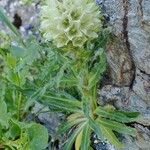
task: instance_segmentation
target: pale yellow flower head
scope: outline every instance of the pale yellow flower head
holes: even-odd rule
[[[41,30],[45,39],[49,41],[51,41],[52,40],[57,47],[62,47],[71,44],[75,47],[82,47],[85,43],[86,42],[95,38],[99,36],[96,34],[100,31],[102,24],[100,18],[100,12],[98,6],[96,5],[94,0],[46,0],[46,3],[42,6],[41,13]]]

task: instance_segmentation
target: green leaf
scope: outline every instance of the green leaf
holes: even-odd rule
[[[92,130],[93,128],[93,130],[102,141],[103,139],[103,137],[101,129],[98,123],[94,120],[93,119],[89,119],[89,124],[91,128]]]
[[[46,148],[48,145],[48,133],[47,129],[43,126],[39,124],[33,123],[27,130],[29,137],[30,142],[29,146],[30,144],[30,149],[33,150],[39,150],[46,149]]]
[[[110,120],[114,120],[119,122],[126,123],[135,121],[139,114],[138,112],[129,112],[131,113],[121,111],[111,110],[106,109],[108,108],[104,108],[100,106],[95,110],[95,113],[100,116],[105,118],[109,118]]]
[[[73,100],[65,98],[58,97],[48,96],[44,96],[45,99],[44,100],[40,100],[41,102],[49,106],[59,109],[63,111],[74,112],[79,112],[81,109],[81,102],[77,100],[74,100],[73,98]]]
[[[83,130],[81,130],[81,131],[77,136],[77,137],[75,141],[75,150],[80,150],[81,143],[82,141],[82,134]]]
[[[19,123],[16,122],[18,121],[12,120],[11,121],[10,128],[7,134],[8,134],[8,136],[14,140],[20,136],[21,134],[21,126],[20,128]]]
[[[132,119],[132,118],[135,119],[139,117],[140,113],[138,112],[129,112],[121,111],[117,111],[117,113],[119,113],[123,114],[128,117]]]
[[[24,107],[24,111],[27,112],[29,108],[29,107],[33,105],[35,101],[37,101],[45,94],[47,87],[48,86],[43,86],[45,87],[40,87],[40,88],[33,92],[32,90],[32,93],[30,89],[31,95],[30,97],[29,95],[28,101],[27,99],[26,103]],[[23,91],[26,92],[28,91]]]
[[[11,115],[10,113],[7,113],[7,105],[4,100],[1,100],[0,98],[0,124],[2,127],[3,128],[8,128],[9,124],[9,122]]]
[[[14,56],[20,58],[21,58],[25,57],[26,51],[25,49],[19,46],[16,46],[12,45],[10,51],[13,55]]]
[[[61,124],[58,128],[57,132],[57,136],[63,134],[73,127],[74,126],[75,126],[88,120],[84,119],[86,118],[82,119],[77,119],[73,121],[67,121]]]
[[[135,136],[136,134],[136,129],[129,127],[124,124],[117,122],[106,119],[100,118],[101,119],[97,119],[97,121],[99,124],[111,129],[111,130],[116,131],[116,132],[130,135]]]
[[[114,134],[112,130],[102,125],[100,125],[100,127],[102,131],[103,136],[109,141],[111,141],[109,142],[118,148],[122,148],[123,146],[121,142],[120,144],[120,142],[117,138],[115,134]]]
[[[90,146],[90,141],[91,133],[91,129],[89,125],[89,123],[87,123],[83,130],[82,135],[82,141],[81,146],[81,150],[88,150]]]
[[[87,123],[84,123],[79,126],[78,127],[72,134],[68,139],[65,144],[63,148],[63,150],[71,150],[72,148],[72,146],[77,136],[82,130],[86,124]]]

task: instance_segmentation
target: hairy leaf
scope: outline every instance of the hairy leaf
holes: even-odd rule
[[[129,113],[121,111],[117,111],[115,110],[111,111],[106,108],[99,106],[95,111],[96,114],[100,116],[105,118],[109,118],[110,120],[114,120],[120,122],[126,123],[135,121],[137,118],[139,114],[138,112],[131,112]]]
[[[110,130],[116,131],[120,133],[126,134],[134,136],[136,135],[136,129],[129,127],[124,124],[117,122],[106,119],[103,119],[101,118],[97,120],[98,123],[106,127],[112,129]]]
[[[102,125],[100,125],[100,127],[102,131],[103,136],[108,140],[112,143],[110,144],[112,144],[118,148],[122,148],[123,146],[117,138],[116,136],[111,129],[106,127]]]

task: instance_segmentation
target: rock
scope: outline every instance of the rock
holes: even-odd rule
[[[139,123],[145,126],[150,126],[150,107],[146,109],[142,114],[137,121]]]
[[[120,142],[123,143],[124,147],[121,150],[146,150],[150,150],[149,147],[150,149],[150,131],[147,127],[143,127],[143,126],[138,124],[134,124],[135,129],[136,127],[137,133],[136,137],[132,137],[128,135],[126,135],[118,134],[117,136]],[[99,140],[95,134],[93,137],[93,147],[97,150],[120,150],[120,149],[117,148],[110,144],[107,140],[103,141]]]
[[[136,140],[135,142],[138,147],[142,150],[150,150],[150,130],[146,127],[144,127],[138,124],[135,124],[135,128],[137,129],[137,133]]]
[[[135,64],[139,69],[147,73],[148,74],[150,74],[150,35],[150,16],[149,18],[150,10],[150,1],[148,0],[131,0],[130,2],[130,6],[128,14],[128,35],[130,46],[130,47]]]
[[[147,102],[147,103],[150,107],[150,75],[147,75],[143,73],[139,70],[137,69],[136,75],[133,87],[133,91],[140,97]]]
[[[137,145],[135,141],[136,141],[136,139],[130,136],[126,135],[120,135],[120,140],[123,144],[124,146],[121,150],[140,150],[140,149]],[[121,149],[116,148],[116,150],[120,150]]]
[[[98,103],[101,105],[111,104],[117,108],[117,109],[127,111],[136,111],[140,112],[140,115],[137,121],[135,121],[146,126],[149,126],[150,124],[150,109],[147,105],[146,102],[137,95],[127,87],[117,87],[110,85],[105,85],[102,89],[98,91],[99,97]]]
[[[125,98],[121,98],[121,101],[117,101],[114,103],[115,107],[122,110],[133,111],[137,111],[141,113],[142,113],[147,110],[147,104],[137,95],[132,91],[130,91],[129,96]]]
[[[129,88],[127,87],[118,87],[110,85],[105,85],[102,89],[98,91],[99,97],[98,102],[100,105],[104,105],[110,103],[114,104],[116,101],[124,101],[122,100],[126,101],[127,97],[129,97]]]
[[[96,134],[93,134],[92,139],[92,143],[93,141],[92,146],[95,150],[116,150],[114,146],[106,140],[102,141],[98,138]]]
[[[29,27],[33,27],[31,28],[30,29],[30,30],[34,27],[38,26],[39,24],[38,20],[40,7],[39,5],[36,5],[36,3],[32,3],[31,5],[23,5],[21,1],[15,0],[1,0],[0,2],[0,6],[4,9],[5,13],[7,13],[8,16],[12,23],[13,22],[14,24],[18,23],[18,20],[20,20],[19,23],[20,21],[19,25],[20,24],[18,28],[20,28],[21,33],[26,34],[29,30]],[[7,33],[6,27],[5,29],[1,23],[0,21],[0,28],[5,30]]]
[[[108,46],[107,47],[106,53],[107,61],[109,65],[110,73],[110,75],[112,79],[113,85],[124,86],[130,86],[132,82],[134,75],[134,67],[132,62],[132,58],[131,58],[128,50],[125,44],[118,38],[112,37],[114,38],[112,42],[109,42]]]
[[[57,127],[58,127],[63,116],[61,113],[51,112],[50,112],[49,108],[44,106],[44,105],[41,104],[36,102],[35,105],[32,110],[32,114],[36,117],[37,117],[38,120],[37,121],[44,125],[48,130],[50,135],[53,136],[56,132]]]
[[[133,59],[136,66],[136,67],[150,75],[150,41],[149,43],[150,35],[150,16],[149,18],[150,10],[150,1],[148,0],[129,0],[131,1],[125,0],[97,0],[100,4],[101,5],[103,10],[108,14],[109,18],[110,18],[108,23],[112,28],[115,35],[122,39],[122,40],[126,45]]]

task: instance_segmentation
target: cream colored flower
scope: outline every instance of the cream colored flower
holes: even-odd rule
[[[93,0],[46,0],[46,3],[42,6],[41,13],[41,30],[45,39],[49,41],[51,41],[51,40],[55,43],[57,47],[62,47],[68,45],[68,43],[70,43],[75,47],[82,47],[85,43],[86,42],[95,38],[99,36],[96,34],[100,31],[102,24],[100,18],[100,12],[98,7]]]

